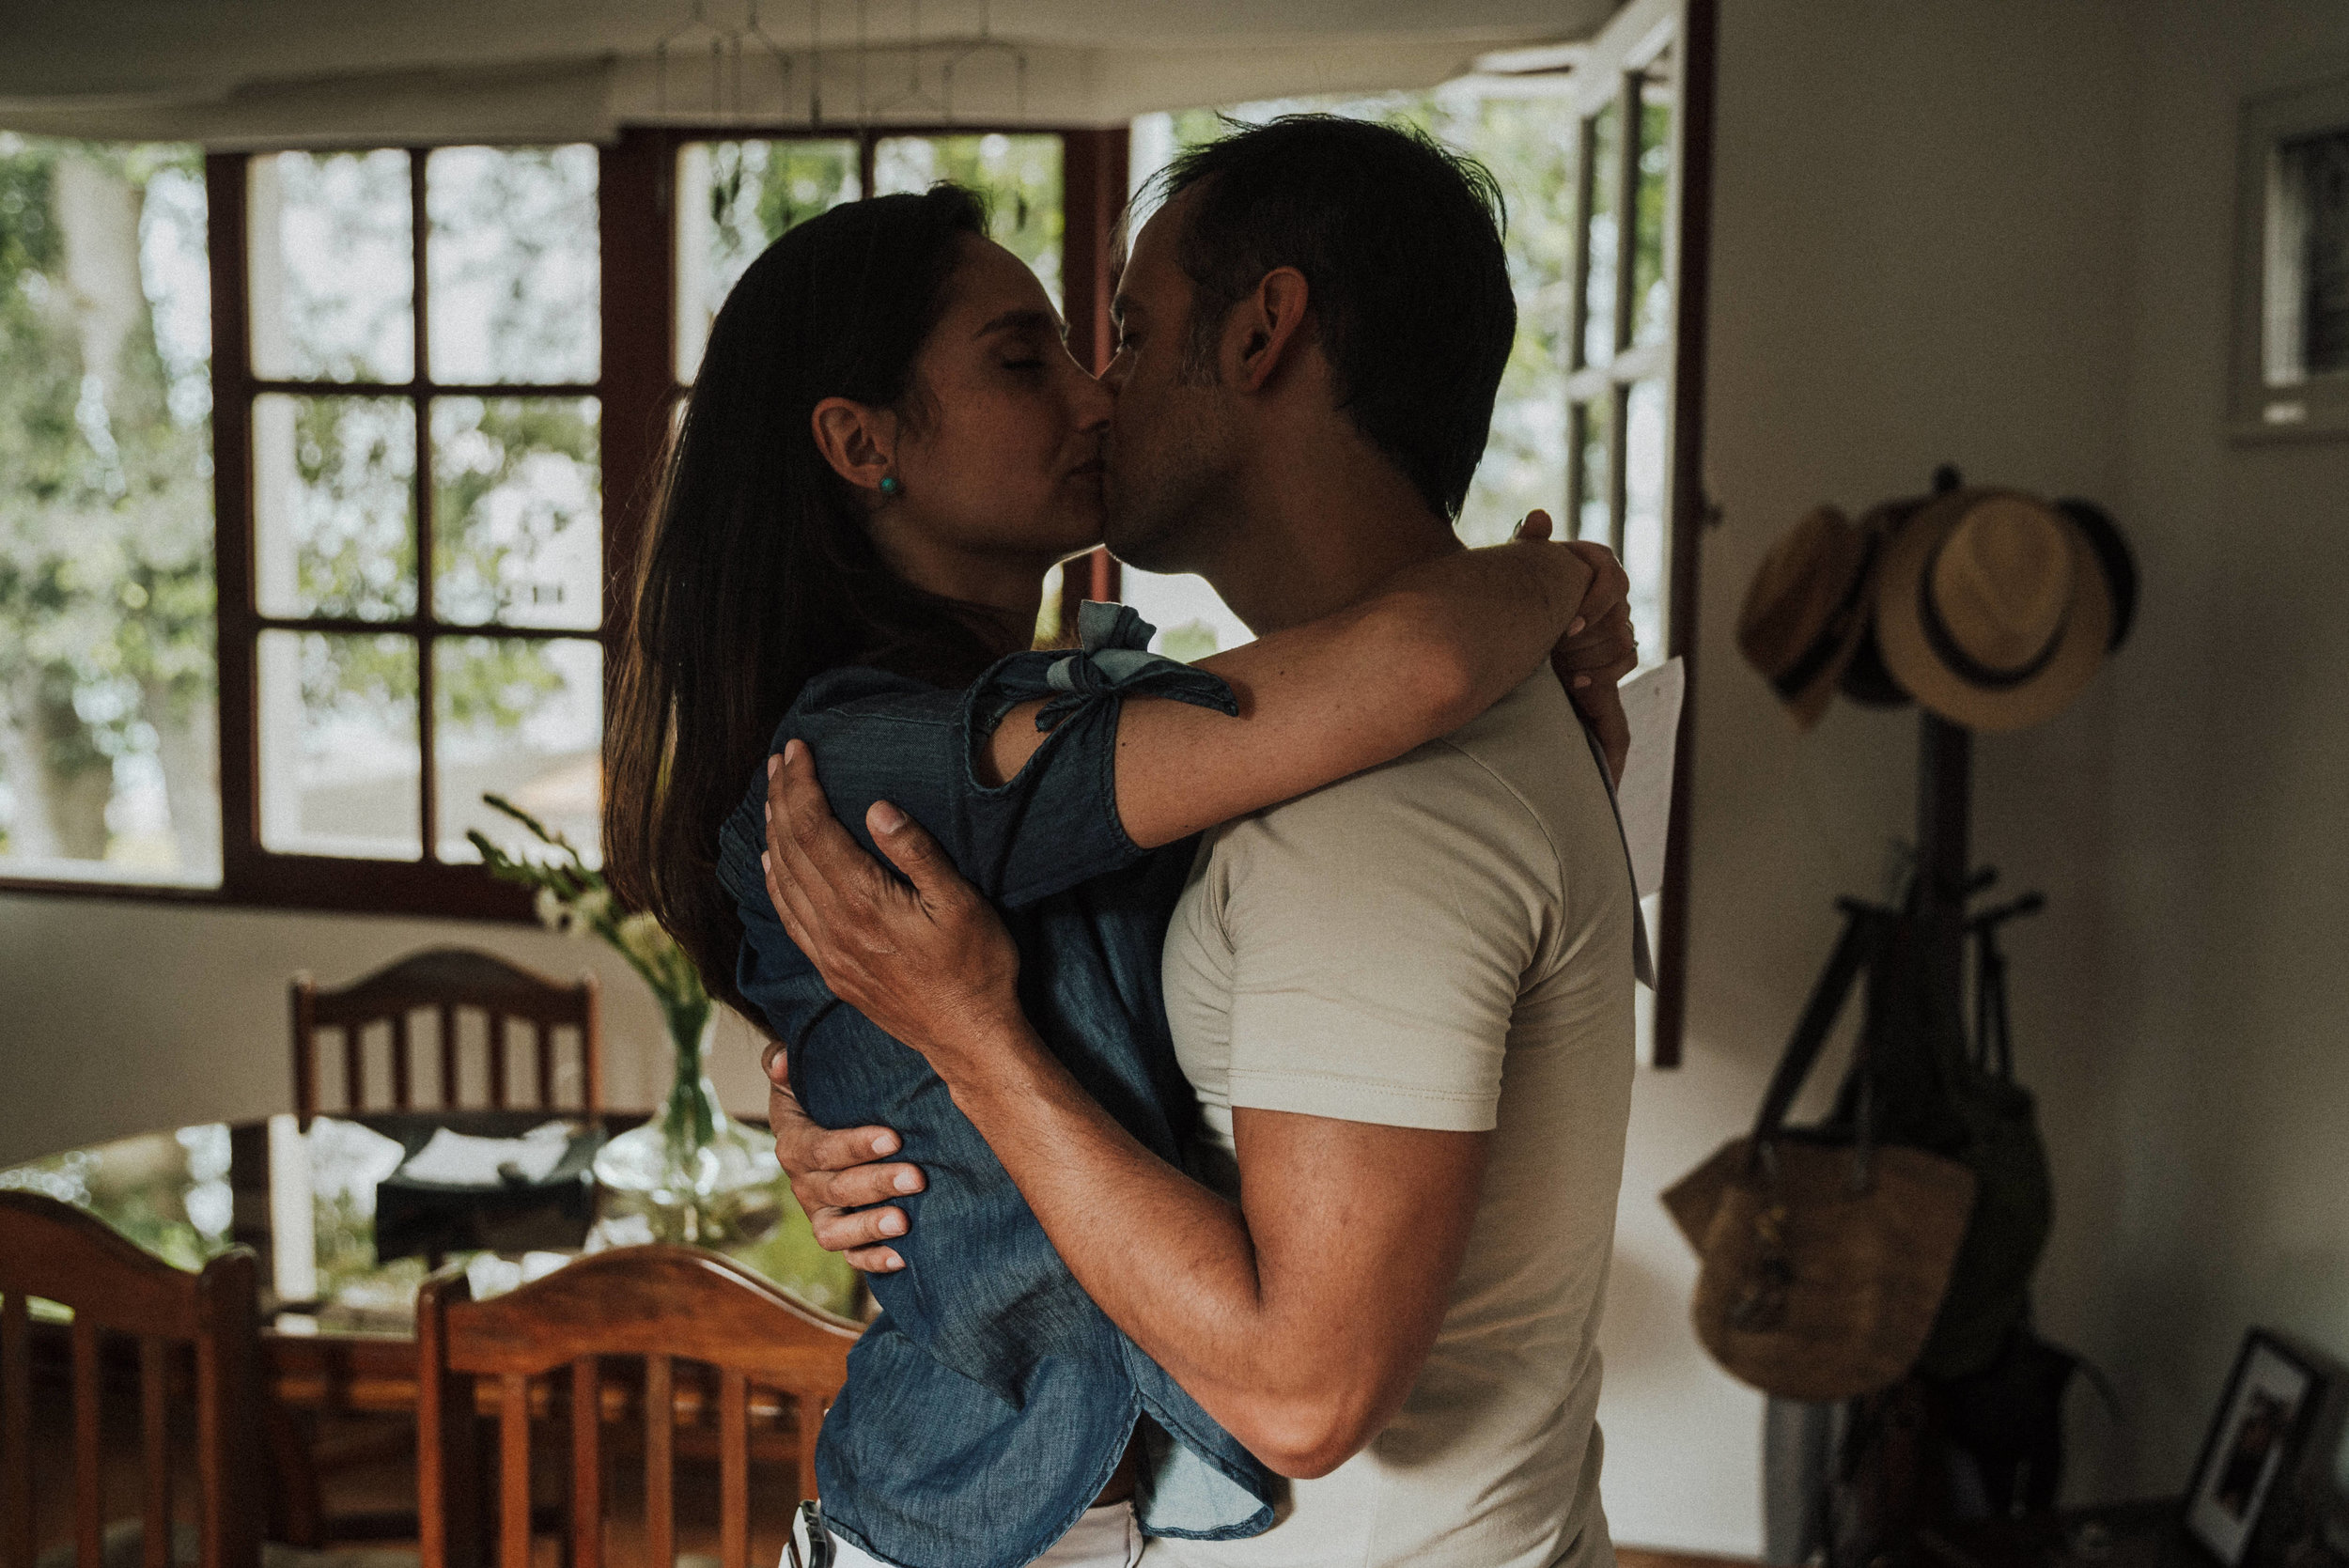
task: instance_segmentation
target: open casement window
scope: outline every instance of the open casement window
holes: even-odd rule
[[[1704,512],[1700,478],[1703,302],[1714,0],[1631,0],[1587,46],[1568,74],[1473,76],[1425,91],[1279,100],[1151,116],[1136,123],[1136,174],[1148,176],[1180,147],[1222,133],[1226,116],[1252,124],[1289,112],[1325,112],[1417,126],[1486,163],[1508,204],[1504,248],[1518,303],[1517,340],[1499,389],[1488,443],[1457,524],[1470,544],[1500,542],[1532,506],[1561,515],[1578,535],[1608,542],[1627,566],[1643,662],[1694,659],[1698,534]],[[1641,992],[1642,1053],[1657,1066],[1679,1062],[1687,933],[1688,722],[1684,709],[1664,888],[1645,907],[1659,970],[1657,992]],[[1101,598],[1118,592],[1159,628],[1159,651],[1188,660],[1244,643],[1250,634],[1201,578],[1129,571],[1071,572],[1071,590]]]
[[[1684,1019],[1698,544],[1705,511],[1701,471],[1705,232],[1708,210],[1715,0],[1632,0],[1601,31],[1575,72],[1579,202],[1568,344],[1567,516],[1574,535],[1607,542],[1626,566],[1643,663],[1678,656],[1688,662],[1689,688],[1681,723],[1664,886],[1645,903],[1658,980],[1652,1014],[1643,1009],[1641,1032],[1654,1065],[1678,1065]]]
[[[215,514],[214,551],[194,550],[188,592],[141,560],[107,589],[124,604],[188,600],[201,622],[217,575],[217,661],[189,675],[188,728],[209,742],[217,699],[217,793],[208,744],[173,773],[178,732],[145,719],[114,726],[147,751],[113,766],[116,805],[100,796],[78,865],[28,829],[1,843],[0,887],[121,892],[137,877],[104,850],[105,818],[164,815],[159,802],[125,814],[120,779],[163,770],[174,831],[191,822],[173,896],[353,910],[523,918],[526,896],[482,875],[467,831],[510,841],[515,830],[481,801],[501,793],[592,850],[598,840],[604,687],[662,456],[719,303],[749,262],[784,229],[841,201],[956,179],[988,194],[995,236],[1034,268],[1069,314],[1071,345],[1088,365],[1106,360],[1109,237],[1126,193],[1124,131],[752,128],[630,130],[610,146],[372,147],[272,152],[128,158],[62,176],[95,222],[129,210],[123,297],[137,302],[137,258],[195,278],[196,330],[148,277],[163,368],[150,375],[178,419],[148,421],[191,449],[175,464],[141,446],[132,481],[179,471]],[[200,284],[210,276],[210,408],[205,408]],[[69,371],[83,349],[38,349]],[[219,871],[208,883],[216,800]],[[50,155],[8,143],[0,159]]]

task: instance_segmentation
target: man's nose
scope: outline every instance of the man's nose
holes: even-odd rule
[[[1080,395],[1078,411],[1080,427],[1089,432],[1107,427],[1112,418],[1118,383],[1110,379],[1116,369],[1114,362],[1111,370],[1097,379],[1089,378]]]
[[[1098,384],[1107,390],[1112,397],[1121,393],[1130,372],[1129,356],[1121,350],[1113,355],[1110,363],[1097,378]]]

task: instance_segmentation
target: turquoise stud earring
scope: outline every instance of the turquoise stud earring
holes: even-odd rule
[[[884,475],[879,482],[879,489],[885,497],[894,498],[900,494],[903,489],[901,481],[895,475]]]

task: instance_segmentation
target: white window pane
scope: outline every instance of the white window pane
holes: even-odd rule
[[[1626,421],[1626,502],[1623,562],[1630,582],[1629,602],[1644,667],[1660,662],[1666,655],[1668,588],[1665,579],[1666,546],[1667,415],[1666,382],[1659,378],[1640,381],[1629,390]]]
[[[1252,642],[1253,636],[1204,579],[1193,574],[1157,575],[1126,567],[1121,570],[1120,597],[1158,629],[1150,649],[1188,662]]]
[[[1571,504],[1576,511],[1574,537],[1610,544],[1612,538],[1610,473],[1610,427],[1614,399],[1611,394],[1584,401],[1572,411],[1570,428],[1579,427],[1580,465],[1578,495]]]
[[[421,856],[416,643],[407,636],[263,631],[257,642],[257,680],[262,844],[266,849],[289,853],[414,860]]]
[[[1636,346],[1667,342],[1671,332],[1671,290],[1667,269],[1673,101],[1670,54],[1651,65],[1644,74],[1641,95],[1641,114],[1633,209],[1635,225],[1632,288],[1633,318],[1631,339]]]
[[[206,210],[201,154],[195,147],[76,143],[0,133],[0,874],[216,884],[219,873]]]
[[[728,293],[753,260],[792,225],[860,195],[857,144],[848,140],[754,141],[691,143],[680,148],[678,164],[677,377],[689,383],[697,371],[710,325]]]
[[[413,405],[400,397],[319,397],[263,394],[254,404],[257,604],[265,615],[293,617],[312,615],[388,619],[414,614],[417,600],[413,510],[415,429]]]
[[[600,621],[601,547],[599,403],[595,398],[435,398],[430,411],[434,471],[434,607],[436,618],[445,622],[593,629]]]
[[[531,845],[526,829],[483,803],[484,793],[497,793],[570,839],[593,863],[598,858],[600,805],[599,743],[601,728],[602,649],[593,641],[446,638],[435,644],[436,853],[444,861],[459,862],[479,860],[465,833],[472,829],[519,854]]]
[[[412,259],[410,158],[403,150],[350,153],[284,153],[257,157],[249,164],[248,207],[252,349],[255,371],[261,379],[406,381],[413,373]]]
[[[1617,194],[1621,182],[1621,107],[1611,102],[1590,119],[1591,163],[1588,178],[1589,204],[1583,218],[1588,250],[1588,266],[1584,296],[1584,332],[1581,346],[1582,364],[1602,366],[1610,363],[1614,354],[1618,249]]]
[[[434,380],[443,383],[583,383],[597,380],[599,363],[599,241],[598,221],[598,157],[595,147],[583,145],[553,147],[453,147],[432,152],[427,164],[429,365]]]
[[[981,135],[881,138],[876,146],[875,194],[920,193],[938,181],[952,181],[980,193],[988,202],[991,237],[1029,265],[1042,282],[1056,309],[1060,306],[1063,226],[1062,146],[1058,136],[991,133]]]

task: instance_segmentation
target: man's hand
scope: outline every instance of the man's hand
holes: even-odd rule
[[[1579,616],[1551,654],[1552,669],[1601,745],[1614,784],[1620,784],[1630,747],[1630,737],[1617,685],[1639,665],[1637,632],[1628,609],[1628,575],[1610,549],[1594,541],[1574,540],[1566,544],[1587,562],[1594,576]],[[1548,538],[1553,521],[1546,511],[1531,512],[1517,529],[1519,538]]]
[[[761,1063],[770,1083],[769,1115],[777,1158],[789,1177],[794,1195],[809,1217],[816,1238],[823,1250],[843,1253],[848,1264],[866,1273],[888,1273],[904,1268],[904,1260],[886,1241],[907,1231],[909,1218],[896,1206],[865,1207],[922,1190],[926,1184],[921,1170],[910,1164],[886,1162],[901,1147],[898,1136],[886,1127],[867,1126],[832,1131],[809,1119],[789,1086],[787,1054],[780,1041],[767,1046]]]
[[[770,765],[765,874],[768,891],[786,929],[836,996],[898,1040],[924,1054],[949,1079],[965,1054],[1024,1021],[1017,993],[1019,953],[992,908],[961,877],[927,833],[889,802],[875,802],[865,817],[875,842],[910,882],[892,877],[836,821],[820,788],[808,747],[794,738]]]

